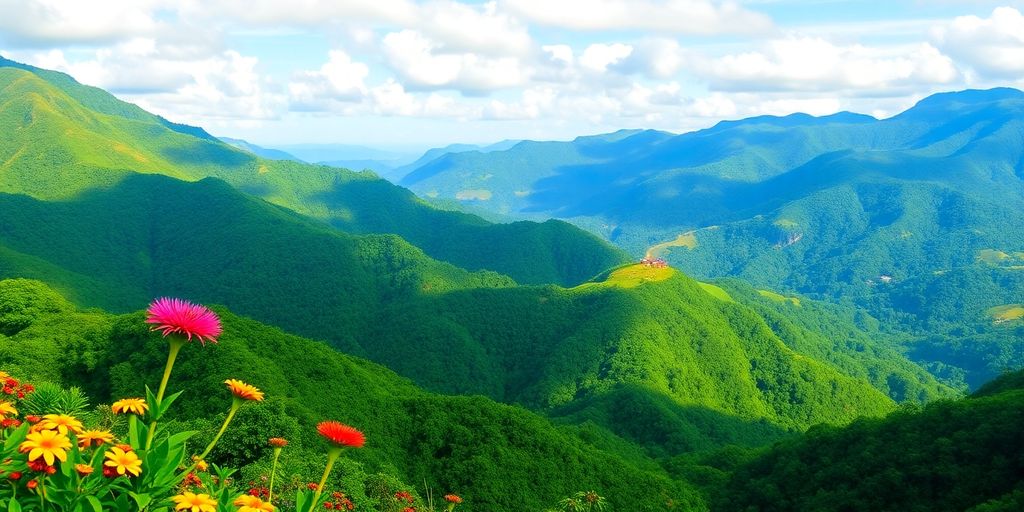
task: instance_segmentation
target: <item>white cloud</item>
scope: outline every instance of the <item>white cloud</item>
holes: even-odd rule
[[[629,45],[620,43],[608,44],[596,43],[588,46],[583,52],[579,59],[579,64],[585,69],[596,72],[605,72],[609,67],[621,62],[628,57],[633,51],[633,47]]]
[[[360,102],[367,93],[367,87],[364,82],[369,73],[369,68],[366,64],[354,61],[345,51],[333,50],[328,53],[328,61],[315,71],[303,71],[295,74],[288,86],[291,109],[296,110],[331,110],[330,104],[337,102],[349,103]]]
[[[388,64],[406,84],[416,88],[427,89],[452,88],[471,95],[500,89],[515,87],[526,83],[530,71],[517,57],[493,57],[467,52],[452,53],[446,52],[442,45],[418,32],[410,30],[388,33],[382,40],[382,51]]]
[[[980,18],[976,16],[962,16],[943,26],[936,27],[933,33],[940,48],[972,68],[985,77],[998,78],[1024,79],[1024,14],[1012,7],[1001,7],[994,10],[988,18]]]
[[[142,0],[99,0],[92,2],[73,0],[0,0],[0,40],[12,45],[31,47],[50,46],[68,43],[107,43],[121,39],[150,33],[157,29],[158,25],[152,14],[157,2]]]
[[[748,10],[733,1],[695,0],[561,0],[553,2],[549,0],[503,0],[502,6],[536,23],[576,30],[627,30],[650,31],[675,34],[694,34],[698,35],[763,33],[771,29],[773,22],[765,15]]]
[[[789,37],[768,42],[762,50],[727,55],[707,61],[701,65],[700,73],[710,80],[713,89],[730,91],[766,91],[779,90],[802,91],[844,90],[866,90],[918,84],[951,84],[961,77],[952,60],[927,43],[901,47],[873,48],[860,45],[838,46],[821,38]]]

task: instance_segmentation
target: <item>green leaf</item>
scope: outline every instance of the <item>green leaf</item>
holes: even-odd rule
[[[90,504],[95,512],[103,512],[103,506],[99,499],[95,496],[91,495],[86,495],[85,497],[86,501]]]
[[[8,512],[21,512],[22,509],[19,503],[16,499],[12,498],[11,499],[8,504]]]
[[[144,510],[146,507],[146,505],[150,503],[152,499],[148,494],[143,494],[132,492],[128,494],[134,499],[138,506],[140,510]]]

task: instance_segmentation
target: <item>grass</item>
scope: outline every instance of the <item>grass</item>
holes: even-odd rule
[[[665,281],[677,272],[669,267],[658,268],[645,266],[641,264],[633,264],[620,267],[612,271],[605,280],[598,282],[585,283],[574,288],[577,290],[595,286],[611,286],[625,288],[634,288],[644,283]]]
[[[997,264],[1005,261],[1011,258],[1010,255],[1002,251],[993,249],[984,249],[979,251],[976,257],[976,261],[991,264]]]
[[[987,314],[991,317],[995,323],[1002,323],[1017,320],[1024,318],[1024,305],[1018,304],[1010,304],[993,307],[987,310]]]
[[[699,282],[700,287],[706,292],[716,298],[723,301],[730,302],[736,302],[725,290],[720,287],[710,283]]]
[[[758,290],[759,294],[764,297],[777,302],[788,302],[794,305],[799,307],[801,304],[800,299],[796,297],[787,297],[772,291],[766,290]]]
[[[662,257],[671,247],[684,247],[691,250],[696,248],[698,244],[694,231],[688,231],[688,232],[678,235],[676,239],[652,246],[647,250],[647,257],[651,258]]]

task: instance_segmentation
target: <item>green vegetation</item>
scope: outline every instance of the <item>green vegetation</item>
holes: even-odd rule
[[[1024,366],[1024,348],[1007,334],[1010,323],[985,321],[988,308],[1024,302],[1014,278],[986,274],[986,268],[1016,274],[1024,267],[1024,201],[1019,138],[1024,126],[1024,92],[1006,88],[933,95],[896,117],[882,120],[846,113],[818,118],[800,114],[725,122],[706,130],[678,135],[650,132],[631,132],[559,142],[522,144],[500,152],[447,155],[411,172],[404,182],[415,190],[437,190],[443,199],[459,188],[464,177],[486,170],[493,199],[475,205],[515,218],[556,216],[590,228],[638,256],[647,251],[665,257],[675,267],[701,280],[732,276],[743,278],[763,290],[864,307],[915,359],[951,384],[979,385],[1006,369]],[[932,298],[944,290],[961,291],[971,299],[955,315],[935,324]],[[981,274],[976,282],[958,278],[956,273]],[[924,289],[907,281],[926,282],[936,289]],[[529,196],[515,196],[516,190],[531,190]]]
[[[975,511],[1018,510],[1024,499],[1024,436],[1020,436],[1020,425],[1024,418],[1024,389],[1021,385],[1023,373],[1018,372],[998,380],[974,396],[963,400],[938,402],[922,408],[908,407],[883,419],[863,419],[841,429],[826,427],[812,429],[800,438],[784,441],[766,453],[736,469],[713,506],[713,510],[780,510]]]
[[[546,412],[580,403],[604,404],[624,387],[652,395],[640,403],[650,403],[649,413],[677,422],[694,418],[686,442],[644,446],[653,454],[670,453],[682,446],[702,446],[754,435],[729,429],[793,431],[821,422],[844,423],[862,414],[881,415],[894,407],[882,382],[847,377],[853,371],[869,376],[873,354],[853,359],[842,369],[791,348],[750,308],[712,296],[703,286],[671,269],[628,266],[613,271],[605,281],[572,288],[516,286],[505,276],[487,272],[473,273],[430,259],[395,236],[351,236],[242,194],[213,178],[190,184],[161,176],[132,175],[112,189],[91,192],[67,202],[41,201],[19,195],[0,195],[0,223],[9,227],[0,236],[0,246],[20,257],[0,260],[1,276],[30,276],[48,281],[78,304],[124,312],[159,295],[183,296],[200,302],[225,304],[233,310],[303,335],[325,340],[336,348],[382,363],[429,390],[480,395]],[[593,424],[617,436],[632,436],[637,424],[595,413]],[[941,385],[918,380],[907,397],[942,395]],[[707,417],[736,417],[727,427],[717,425]],[[577,407],[573,414],[581,422],[588,413]],[[640,442],[669,442],[669,438],[642,438]],[[894,352],[883,355],[909,364]]]
[[[267,437],[286,435],[290,442],[285,472],[309,481],[324,465],[313,425],[326,417],[356,425],[368,435],[367,447],[345,456],[355,462],[343,465],[335,481],[360,507],[373,503],[370,490],[381,472],[389,476],[391,490],[422,490],[422,481],[435,490],[456,491],[466,499],[465,510],[492,511],[541,510],[583,487],[598,489],[617,510],[664,510],[660,496],[700,509],[700,497],[682,483],[672,481],[648,462],[643,469],[585,441],[581,431],[570,427],[557,427],[535,414],[478,397],[445,397],[421,391],[387,369],[217,308],[226,328],[218,345],[190,345],[179,355],[170,388],[186,390],[171,409],[180,427],[200,430],[198,446],[204,446],[223,419],[224,400],[213,400],[208,394],[222,389],[225,378],[237,378],[258,386],[269,397],[266,403],[242,408],[231,436],[226,436],[211,456],[211,462],[250,467],[242,473],[249,480],[268,470],[255,462],[268,459]],[[6,335],[0,335],[0,369],[34,381],[47,381],[82,387],[97,404],[139,394],[138,382],[158,383],[166,356],[167,342],[147,330],[141,313],[113,316],[96,310],[75,311],[56,293],[31,280],[0,280],[0,308],[6,312],[0,323]]]
[[[592,235],[560,221],[495,225],[471,215],[434,209],[408,191],[385,182],[373,174],[283,160],[262,159],[217,140],[200,129],[170,123],[93,87],[82,86],[66,75],[0,59],[0,126],[7,135],[0,143],[0,192],[21,193],[45,200],[72,198],[91,190],[111,187],[133,173],[154,173],[192,181],[215,176],[239,189],[353,233],[398,234],[433,257],[473,270],[487,269],[503,273],[523,283],[577,284],[626,259],[623,253]]]

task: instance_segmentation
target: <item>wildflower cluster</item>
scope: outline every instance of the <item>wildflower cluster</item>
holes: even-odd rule
[[[0,484],[0,510],[35,512],[166,510],[197,512],[276,512],[274,490],[278,459],[289,442],[277,436],[266,441],[274,453],[270,476],[258,484],[250,481],[247,492],[233,487],[233,472],[206,461],[244,403],[264,401],[265,393],[255,386],[234,378],[223,381],[232,399],[225,420],[206,448],[191,457],[186,443],[195,432],[169,432],[161,419],[182,392],[167,394],[167,387],[178,353],[193,340],[214,345],[223,331],[218,317],[207,308],[177,299],[154,300],[147,311],[146,323],[168,340],[168,356],[156,394],[146,385],[144,396],[121,398],[110,405],[111,413],[127,418],[127,432],[120,436],[98,425],[89,424],[90,415],[51,413],[22,416],[20,400],[34,392],[34,387],[0,371]],[[366,437],[359,429],[330,419],[319,423],[316,428],[325,445],[327,461],[320,481],[296,490],[295,500],[281,503],[298,512],[318,510],[356,510],[356,504],[341,491],[325,492],[325,486],[335,463],[345,450],[365,447]],[[402,490],[393,496],[407,512],[415,512],[413,494]],[[463,500],[456,495],[447,495],[448,511]]]

